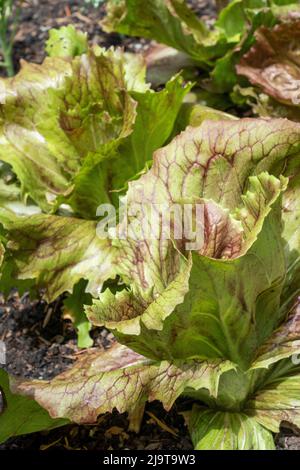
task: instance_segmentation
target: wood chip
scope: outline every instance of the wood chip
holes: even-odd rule
[[[147,411],[146,413],[155,421],[157,425],[163,429],[165,431],[171,434],[176,437],[178,437],[178,433],[172,428],[170,427],[165,423],[158,418],[151,412]]]

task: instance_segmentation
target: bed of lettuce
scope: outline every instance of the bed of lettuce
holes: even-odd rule
[[[13,436],[75,423],[95,423],[100,414],[113,411],[128,412],[131,430],[139,431],[146,401],[160,400],[167,411],[181,395],[190,397],[192,405],[184,415],[195,449],[274,449],[274,435],[283,423],[300,428],[300,229],[300,123],[298,119],[300,84],[300,65],[297,39],[300,29],[300,9],[297,1],[233,0],[221,13],[211,29],[199,20],[182,0],[109,0],[104,25],[106,30],[153,39],[168,46],[158,46],[145,58],[116,49],[89,48],[86,36],[70,27],[52,31],[46,48],[48,56],[41,65],[25,63],[14,78],[0,80],[0,155],[1,291],[8,294],[12,288],[42,294],[49,302],[66,293],[65,307],[72,311],[80,346],[86,348],[72,367],[49,381],[13,378],[0,369],[0,386],[4,400],[0,415],[0,443]],[[204,232],[201,248],[186,245],[184,238],[147,237],[144,208],[163,205],[166,210],[176,203],[177,207],[199,204],[204,208]],[[141,208],[131,215],[131,231],[119,239],[97,237],[100,204],[113,204],[117,209],[120,234],[127,223],[118,209],[119,200]],[[117,342],[107,351],[91,347],[90,326],[104,326],[113,332]],[[232,111],[241,110],[254,117],[237,117]]]

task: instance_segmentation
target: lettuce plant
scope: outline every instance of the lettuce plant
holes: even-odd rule
[[[102,4],[107,0],[85,0],[86,3],[90,3],[91,4],[95,7],[97,7],[101,4]]]
[[[254,33],[260,26],[273,27],[276,23],[289,22],[291,18],[299,17],[299,3],[294,0],[233,0],[221,10],[216,21],[210,30],[194,13],[188,6],[186,0],[150,0],[146,2],[139,0],[109,0],[107,4],[107,15],[102,24],[106,31],[116,31],[123,34],[146,37],[168,46],[165,50],[165,62],[171,62],[173,71],[175,66],[178,70],[187,66],[191,68],[192,64],[202,71],[199,84],[216,93],[226,93],[232,91],[233,86],[237,84],[240,80],[234,67],[255,41]],[[156,64],[162,60],[163,52],[161,49],[151,54],[151,64],[152,70],[151,77],[155,83],[160,81],[165,75]],[[170,47],[179,51],[174,62],[174,53],[170,59]]]
[[[138,430],[146,400],[160,400],[168,411],[181,394],[194,400],[194,405],[184,414],[196,449],[274,449],[273,434],[278,432],[282,421],[300,427],[299,302],[299,177],[300,125],[284,119],[229,119],[219,115],[212,119],[204,119],[200,126],[188,128],[155,154],[152,168],[136,180],[130,183],[126,198],[127,207],[135,209],[119,222],[118,233],[126,236],[111,236],[113,266],[126,287],[115,294],[107,289],[85,309],[90,320],[94,325],[104,325],[114,333],[117,341],[110,350],[86,350],[72,368],[49,381],[12,379],[12,391],[34,399],[56,419],[67,419],[80,423],[93,423],[99,414],[116,409],[121,412],[128,411],[132,429]],[[193,230],[178,237],[176,218],[170,218],[173,222],[170,237],[166,236],[164,224],[159,223],[156,237],[149,237],[146,214],[153,206],[160,215],[175,205],[180,209],[188,205],[192,209],[185,218]],[[201,227],[195,225],[194,210],[198,203],[202,209]],[[96,283],[93,266],[89,278]]]
[[[253,87],[246,88],[241,88],[236,92],[245,97],[253,105],[255,113],[261,115],[284,116],[299,121],[300,87],[299,83],[300,73],[298,61],[299,48],[298,43],[300,31],[300,23],[299,16],[292,20],[286,23],[279,24],[272,28],[260,27],[256,33],[256,42],[247,53],[241,59],[237,67],[237,72],[241,75],[247,77]]]
[[[113,271],[110,242],[96,239],[97,207],[104,203],[118,204],[118,195],[125,193],[127,183],[143,170],[155,150],[165,143],[173,131],[174,124],[183,100],[191,85],[185,83],[179,75],[170,80],[160,92],[153,91],[145,80],[145,67],[143,59],[116,49],[88,48],[86,36],[69,27],[51,31],[46,48],[49,55],[41,65],[23,62],[20,72],[12,79],[2,79],[0,83],[1,94],[0,115],[0,158],[2,167],[0,194],[1,202],[2,246],[5,251],[2,269],[1,290],[8,292],[12,286],[23,290],[33,286],[44,290],[45,300],[52,301],[64,292],[72,293],[75,285],[77,289],[66,308],[78,317],[78,297],[86,300],[85,291],[96,296],[107,273]]]

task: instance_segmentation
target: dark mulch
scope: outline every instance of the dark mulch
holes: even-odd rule
[[[288,429],[285,429],[277,436],[276,441],[277,449],[280,450],[300,450],[300,434],[295,431],[292,431]]]
[[[61,319],[61,299],[49,306],[43,300],[30,301],[27,295],[20,299],[16,292],[5,302],[0,298],[0,340],[5,341],[7,352],[7,370],[12,374],[31,378],[48,379],[63,371],[75,361],[78,350],[75,331],[70,321]],[[179,400],[168,414],[157,401],[147,406],[140,433],[138,435],[128,431],[128,421],[126,415],[115,413],[99,417],[98,423],[93,426],[82,426],[72,425],[56,430],[12,438],[4,444],[0,445],[0,449],[42,449],[53,448],[99,450],[128,449],[148,450],[161,449],[169,450],[183,449],[188,450],[193,448],[180,412],[189,406],[185,400]],[[49,29],[73,23],[81,30],[87,32],[91,44],[97,44],[107,47],[112,46],[121,46],[133,52],[139,52],[148,47],[150,41],[126,37],[115,34],[107,34],[102,31],[99,22],[104,14],[103,6],[96,9],[80,0],[25,0],[22,7],[20,26],[16,39],[14,51],[14,63],[18,71],[20,58],[40,64],[44,58],[44,45],[47,38]],[[190,0],[191,7],[208,23],[212,23],[215,14],[215,9],[213,1]],[[300,449],[300,437],[285,429],[276,439],[278,449]],[[94,347],[107,348],[113,340],[113,336],[107,330],[98,328],[93,330]],[[162,421],[163,425],[156,423],[155,417]]]

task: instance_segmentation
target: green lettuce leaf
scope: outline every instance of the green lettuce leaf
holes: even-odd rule
[[[69,25],[56,29],[51,29],[49,32],[49,38],[46,42],[45,49],[49,57],[74,57],[86,53],[88,48],[87,34],[76,30],[73,25]]]
[[[281,424],[287,424],[299,427],[300,406],[299,397],[300,378],[299,369],[299,307],[297,306],[290,318],[270,337],[258,352],[258,357],[248,371],[243,372],[238,369],[226,372],[220,378],[217,398],[210,397],[206,390],[188,391],[188,395],[207,404],[209,408],[194,406],[192,411],[187,413],[186,417],[194,444],[198,449],[209,449],[213,448],[234,450],[255,449],[271,449],[274,445],[270,431],[274,433],[279,432]]]
[[[107,16],[102,23],[104,30],[108,32],[115,31],[124,34],[149,38],[165,44],[186,53],[194,60],[199,63],[204,65],[209,63],[213,58],[222,56],[228,48],[226,34],[227,28],[225,27],[226,20],[220,21],[219,29],[214,31],[209,31],[205,24],[195,16],[191,9],[187,6],[185,1],[179,0],[149,0],[146,3],[140,0],[110,0],[107,5]]]
[[[184,77],[192,81],[195,81],[197,75],[196,64],[186,53],[179,51],[171,47],[160,44],[155,44],[146,51],[144,55],[147,67],[147,79],[155,89],[167,82],[173,76],[181,71],[184,73]]]
[[[89,319],[92,323],[110,328],[121,344],[115,344],[110,351],[86,351],[72,368],[50,381],[16,380],[13,386],[13,391],[32,397],[54,417],[63,417],[81,423],[95,422],[99,414],[116,409],[121,412],[128,411],[135,428],[146,401],[161,400],[167,411],[181,394],[201,401],[207,408],[194,408],[189,416],[192,438],[197,448],[274,449],[271,432],[276,432],[284,420],[299,427],[299,307],[297,302],[286,319],[292,297],[295,303],[296,273],[292,265],[298,258],[299,248],[297,228],[288,209],[289,205],[297,214],[299,143],[300,124],[282,119],[246,119],[238,120],[212,115],[216,119],[204,120],[199,127],[189,127],[168,145],[155,153],[152,168],[137,180],[130,182],[126,200],[128,218],[120,213],[120,223],[110,239],[96,239],[109,246],[109,270],[103,267],[97,282],[101,287],[104,276],[119,275],[126,288],[114,293],[107,288],[86,310]],[[179,207],[200,205],[203,212],[202,225],[193,233],[176,236],[177,220],[172,217],[172,229],[168,236],[165,225],[159,223],[157,237],[149,237],[147,216],[154,205],[156,214],[166,213],[175,203]],[[20,236],[21,224],[6,213],[5,234],[15,231],[15,239]],[[26,254],[30,263],[37,263],[39,259],[37,248]],[[91,243],[88,234],[85,241],[81,235],[84,256]],[[41,244],[43,251],[49,242],[48,226]],[[43,217],[63,220],[62,216],[42,215],[31,216],[41,221]],[[95,235],[97,222],[81,221],[90,227]],[[193,225],[195,212],[191,211],[188,220]],[[18,253],[16,240],[17,263],[23,255]],[[79,278],[86,278],[82,270]]]
[[[236,85],[230,95],[233,102],[238,106],[245,106],[250,107],[254,116],[277,118],[287,118],[293,121],[300,122],[300,108],[295,106],[290,106],[280,103],[261,91],[260,89],[251,86],[247,87],[243,87]]]
[[[146,3],[139,0],[109,0],[107,4],[107,16],[102,23],[105,30],[109,32],[116,31],[122,34],[145,37],[166,44],[169,48],[163,48],[159,45],[153,52],[147,53],[150,79],[156,85],[168,79],[170,70],[178,71],[180,65],[186,68],[185,73],[193,75],[200,85],[216,93],[221,94],[232,91],[233,87],[240,81],[235,68],[243,55],[248,51],[255,41],[254,32],[262,26],[271,27],[278,23],[285,23],[299,19],[300,10],[299,5],[291,4],[277,4],[273,1],[259,0],[237,0],[222,3],[224,7],[220,12],[218,17],[212,28],[207,29],[188,6],[186,0],[151,0]],[[201,68],[206,72],[210,72],[210,78],[202,83],[202,76],[199,80],[193,70],[193,65]],[[174,49],[178,49],[177,55]]]
[[[0,368],[0,394],[2,395],[3,405],[3,409],[0,409],[0,443],[4,442],[11,437],[17,436],[44,430],[48,430],[65,425],[70,422],[66,419],[52,419],[46,410],[42,407],[34,400],[28,397],[17,395],[11,392],[9,386],[9,377],[6,371]]]
[[[191,436],[196,450],[274,450],[275,448],[272,434],[254,419],[241,412],[230,412],[210,410],[195,405],[192,410],[186,417]]]
[[[106,278],[96,275],[95,283],[91,286],[92,273],[97,271],[98,261],[89,273],[88,258],[92,264],[93,253],[106,272],[112,259],[108,254],[109,248],[105,241],[90,242],[95,236],[95,223],[81,224],[82,219],[94,220],[97,216],[97,209],[100,204],[109,203],[117,204],[120,191],[125,191],[127,182],[142,171],[156,149],[164,144],[173,130],[174,124],[183,99],[190,88],[178,74],[159,92],[152,91],[145,82],[145,67],[143,59],[118,50],[104,50],[97,47],[78,57],[51,57],[46,59],[42,65],[24,63],[20,72],[13,80],[2,80],[5,101],[0,106],[0,157],[10,169],[13,179],[8,186],[0,177],[0,205],[11,211],[10,215],[0,215],[0,221],[7,231],[6,257],[3,266],[1,285],[5,293],[17,285],[21,288],[24,280],[37,278],[37,287],[46,288],[46,299],[53,299],[65,290],[71,293],[73,285],[82,278],[89,278],[88,291],[95,293]],[[79,232],[76,228],[72,237],[72,221],[89,232],[89,242],[81,244]],[[48,248],[54,245],[57,230],[61,241],[60,249],[55,253]],[[40,219],[32,218],[33,213],[42,211],[54,213],[48,217],[44,214]],[[78,253],[72,252],[71,245],[81,246]],[[27,247],[29,235],[34,238]],[[64,257],[63,246],[68,247]],[[51,242],[44,241],[49,236]],[[15,219],[15,226],[10,225]]]
[[[96,295],[100,292],[103,282],[110,277],[115,277],[114,270],[114,250],[109,239],[98,239],[96,231],[96,222],[73,218],[53,215],[41,214],[19,217],[9,211],[2,210],[0,214],[2,223],[6,231],[9,241],[6,249],[12,254],[15,270],[12,276],[21,279],[36,279],[35,283],[40,288],[45,290],[45,300],[52,301],[65,291],[72,292],[73,286],[82,278],[88,280],[86,291]]]

